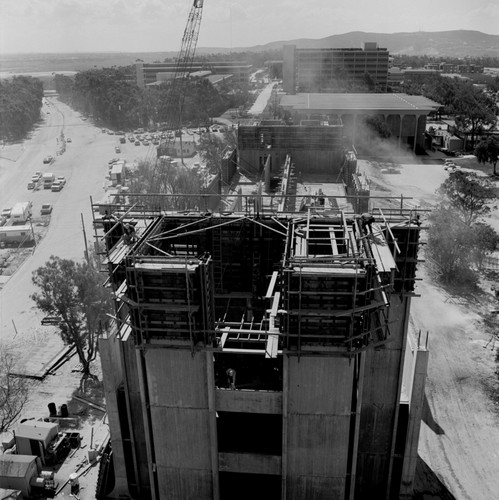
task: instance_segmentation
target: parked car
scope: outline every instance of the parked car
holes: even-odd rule
[[[71,143],[72,141],[72,140],[69,136],[66,140],[67,143]]]
[[[141,144],[139,140],[136,140],[134,144],[136,145],[134,146],[140,146]]]
[[[36,185],[36,183],[32,181],[29,181],[27,185],[27,189],[30,190],[34,189]]]
[[[0,215],[1,217],[10,218],[12,210],[12,208],[6,208],[4,209],[3,209]]]
[[[63,176],[59,176],[58,178],[57,176],[56,182],[59,182],[63,187],[66,183],[66,178]]]
[[[116,146],[115,148],[115,152],[119,154],[120,152],[121,154],[121,150],[120,147]]]
[[[54,160],[53,156],[49,155],[50,156],[46,156],[43,160],[44,165],[45,164],[49,164]]]
[[[63,185],[58,181],[54,181],[52,184],[51,189],[51,191],[56,192],[58,192],[62,190]]]
[[[149,146],[149,141],[148,140],[144,140],[143,143],[144,146]]]
[[[51,213],[52,211],[52,204],[42,204],[40,213],[42,214],[40,215],[47,215]]]
[[[40,181],[42,177],[42,172],[38,171],[32,176],[31,180],[36,183]]]
[[[125,144],[126,143],[126,139],[123,135],[121,138],[120,136],[120,142],[121,144]]]

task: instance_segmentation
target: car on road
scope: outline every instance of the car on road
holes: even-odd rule
[[[27,189],[30,190],[34,189],[36,187],[36,183],[32,181],[29,181],[27,185]]]
[[[72,140],[69,136],[66,140],[67,143],[71,143],[72,141]]]
[[[118,154],[122,152],[121,151],[120,147],[116,146],[115,148],[115,152]]]
[[[66,178],[63,176],[59,176],[58,178],[57,176],[56,182],[59,182],[63,187],[66,183]]]
[[[43,160],[44,165],[45,164],[49,164],[54,160],[53,156],[49,155],[50,156],[46,156]]]
[[[10,218],[12,210],[12,206],[11,208],[7,208],[3,209],[0,215],[1,217]]]
[[[40,214],[43,215],[47,215],[51,213],[52,211],[52,204],[42,204]]]
[[[144,146],[149,146],[149,141],[148,140],[144,140],[143,143]]]
[[[59,182],[57,180],[52,183],[51,190],[53,192],[58,192],[62,190],[63,186],[64,185]]]
[[[32,181],[36,183],[40,181],[42,177],[42,172],[38,171],[32,176],[31,181]]]
[[[119,138],[121,144],[125,144],[126,143],[126,139],[123,135],[121,138],[120,136],[120,140]]]

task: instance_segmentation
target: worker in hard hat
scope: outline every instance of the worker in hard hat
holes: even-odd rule
[[[226,371],[228,384],[230,388],[230,389],[235,390],[236,388],[235,384],[236,382],[236,371],[232,368],[228,368]]]

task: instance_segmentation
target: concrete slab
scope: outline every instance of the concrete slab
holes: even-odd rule
[[[44,335],[42,339],[31,344],[24,349],[24,353],[19,359],[13,371],[13,375],[31,378],[42,379],[46,376],[57,360],[69,352],[71,347],[64,345],[60,337],[55,332],[54,335]]]

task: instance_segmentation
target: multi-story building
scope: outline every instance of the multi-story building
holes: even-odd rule
[[[333,499],[399,498],[399,494],[410,496],[414,479],[428,351],[408,331],[410,305],[414,292],[420,225],[415,210],[371,207],[368,215],[353,212],[355,193],[336,197],[343,187],[330,178],[339,179],[356,161],[351,152],[335,175],[326,169],[309,170],[309,162],[334,163],[341,146],[341,125],[302,127],[312,145],[296,144],[298,130],[268,123],[254,128],[243,128],[239,147],[246,156],[234,190],[222,197],[219,211],[160,211],[162,195],[144,195],[133,207],[111,202],[114,218],[106,214],[94,223],[104,231],[109,280],[116,297],[116,323],[100,346],[115,470],[114,498],[171,499]],[[278,147],[289,150],[285,157],[267,154]],[[125,232],[132,218],[136,224],[133,238]],[[190,196],[193,206],[202,204],[201,197]],[[257,149],[267,153],[262,163]],[[270,168],[271,158],[282,166]],[[279,183],[270,182],[278,174]]]
[[[253,66],[242,61],[218,61],[214,62],[210,61],[194,61],[189,69],[191,73],[208,70],[214,75],[232,75],[231,82],[246,88],[249,84],[249,78],[252,67]],[[138,62],[135,64],[136,68],[136,77],[137,85],[142,88],[148,84],[173,78],[177,65],[175,61],[170,62],[156,63],[150,63]]]
[[[373,91],[386,92],[389,63],[389,54],[387,49],[379,48],[375,42],[364,43],[363,48],[317,48],[299,49],[294,45],[285,45],[283,49],[283,90],[288,93],[301,92],[325,92],[346,91],[360,87],[365,89],[369,85]]]

